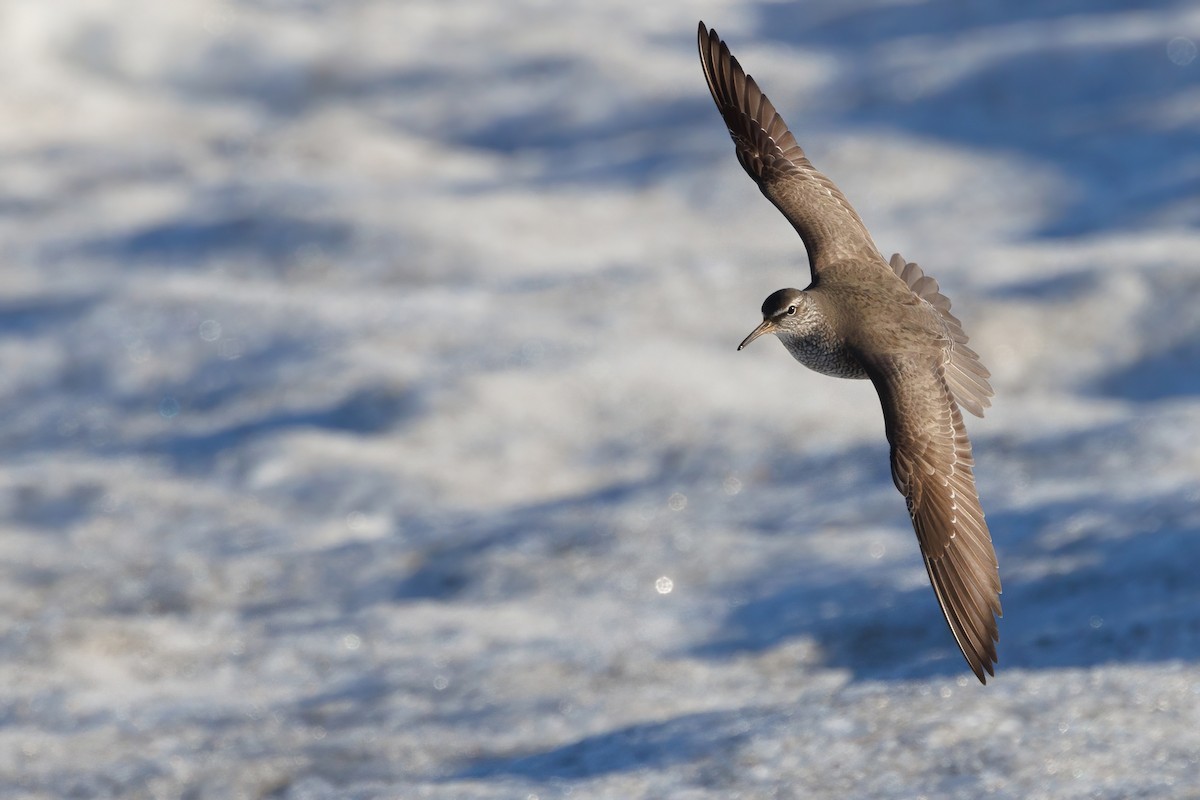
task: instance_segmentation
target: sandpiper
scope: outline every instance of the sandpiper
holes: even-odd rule
[[[994,672],[1001,588],[997,560],[975,487],[972,452],[959,407],[981,417],[993,394],[988,375],[935,280],[897,254],[886,262],[856,212],[832,181],[814,168],[780,115],[716,33],[698,24],[698,50],[709,89],[734,141],[738,161],[799,234],[808,253],[812,278],[806,290],[782,289],[769,295],[762,306],[763,321],[738,347],[739,351],[764,333],[774,333],[797,360],[817,372],[838,377],[871,379],[881,400],[894,484],[905,497],[933,589],[954,638],[975,675],[984,683]]]

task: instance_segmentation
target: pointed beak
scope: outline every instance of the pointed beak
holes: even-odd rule
[[[769,319],[765,319],[762,323],[751,332],[741,343],[737,348],[739,351],[745,348],[753,341],[760,336],[766,333],[772,332],[776,325]]]

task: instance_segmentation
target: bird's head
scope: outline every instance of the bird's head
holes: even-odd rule
[[[738,348],[739,351],[749,345],[753,340],[766,333],[774,333],[778,334],[793,331],[799,331],[800,325],[806,320],[809,297],[798,289],[788,288],[776,291],[766,298],[762,306],[763,322],[742,341]]]

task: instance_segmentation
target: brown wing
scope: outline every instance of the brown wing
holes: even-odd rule
[[[845,258],[868,256],[882,260],[865,226],[846,198],[830,179],[815,169],[776,110],[751,77],[746,74],[715,31],[709,31],[701,21],[698,30],[698,43],[701,61],[710,91],[735,143],[738,160],[764,193],[796,229],[807,249],[814,278],[826,267]]]
[[[957,403],[963,408],[978,417],[982,417],[985,409],[991,405],[990,398],[995,394],[988,380],[990,373],[981,362],[977,353],[967,346],[968,338],[960,322],[951,312],[951,301],[940,290],[936,280],[931,276],[925,275],[916,263],[907,261],[898,253],[892,256],[890,264],[897,275],[903,279],[913,293],[930,303],[937,311],[951,343],[944,365],[945,377]]]
[[[986,684],[985,674],[994,675],[998,630],[995,617],[1002,614],[999,596],[1001,588],[996,557],[975,486],[971,446],[958,410],[939,364],[911,362],[872,365],[867,368],[880,395],[891,452],[892,473],[897,488],[904,494],[934,592],[958,645],[976,676]]]

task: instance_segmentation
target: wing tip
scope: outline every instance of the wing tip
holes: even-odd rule
[[[985,660],[977,664],[970,664],[975,675],[982,685],[987,685],[989,677],[995,678],[994,662],[989,662]]]

